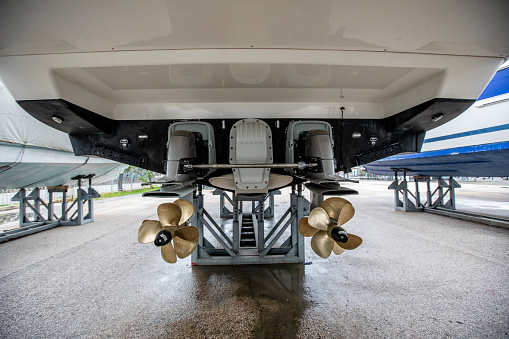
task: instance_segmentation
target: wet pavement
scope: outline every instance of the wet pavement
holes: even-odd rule
[[[143,219],[155,218],[156,207],[162,200],[130,196],[96,201],[96,222],[82,226],[61,227],[0,244],[0,338],[55,337],[226,338],[275,338],[442,337],[497,338],[509,337],[509,230],[432,214],[395,212],[393,206],[393,197],[387,182],[362,182],[351,187],[360,190],[361,195],[347,197],[356,208],[356,215],[348,224],[348,231],[363,237],[364,242],[358,249],[323,260],[313,253],[306,238],[306,265],[236,266],[191,266],[190,258],[180,260],[173,266],[161,260],[157,247],[137,243],[137,230]],[[458,207],[488,205],[504,213],[504,207],[509,205],[509,190],[495,186],[476,188],[458,196]],[[288,191],[284,191],[277,201],[278,210],[287,210]],[[217,210],[217,197],[206,195],[205,204]]]

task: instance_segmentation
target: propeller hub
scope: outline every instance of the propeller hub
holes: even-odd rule
[[[154,239],[154,244],[159,247],[163,246],[167,244],[172,240],[172,236],[170,231],[166,230],[161,230],[156,236],[155,241]]]
[[[346,230],[341,227],[337,226],[339,227],[334,227],[331,231],[331,237],[336,241],[342,243],[346,243],[348,240],[348,236]]]

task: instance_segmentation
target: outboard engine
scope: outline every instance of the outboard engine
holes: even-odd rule
[[[294,169],[288,170],[297,175],[301,175],[313,180],[326,180],[335,175],[335,161],[333,153],[333,146],[332,129],[329,123],[322,121],[297,121],[289,124],[287,132],[287,147],[286,162],[291,163],[302,161],[308,163],[315,163],[319,166],[307,168],[305,171]]]
[[[334,176],[335,172],[335,165],[331,141],[331,140],[328,130],[316,129],[308,132],[305,137],[304,161],[307,163],[317,163],[319,166],[309,168],[306,173],[306,177],[313,179],[326,179],[329,177]]]
[[[181,166],[183,162],[191,162],[195,159],[197,154],[196,149],[195,136],[191,131],[185,130],[178,130],[172,132],[169,139],[169,143],[166,168],[166,176],[179,182],[195,179],[197,173],[193,172],[182,173]]]
[[[214,134],[212,125],[206,122],[194,121],[188,122],[178,122],[170,125],[169,130],[168,149],[166,167],[166,175],[170,180],[172,179],[176,182],[183,182],[191,180],[204,176],[212,171],[211,169],[201,170],[189,170],[183,167],[187,164],[210,164],[216,162],[216,156]]]

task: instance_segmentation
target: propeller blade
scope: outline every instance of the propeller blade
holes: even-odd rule
[[[174,249],[178,258],[183,259],[191,255],[196,248],[198,244],[198,241],[194,242],[190,242],[182,239],[178,237],[175,237],[173,241],[174,247]]]
[[[160,222],[162,226],[177,226],[181,218],[182,213],[180,208],[178,205],[171,203],[163,203],[158,206],[157,211],[158,217]]]
[[[194,251],[198,244],[199,238],[199,232],[196,226],[186,226],[179,229],[174,232],[175,237],[174,238],[173,243],[175,251],[178,257],[182,259],[190,255]]]
[[[177,261],[177,259],[175,251],[171,242],[161,247],[161,255],[164,260],[169,263],[176,263]]]
[[[194,213],[195,209],[193,205],[193,204],[186,200],[182,199],[178,199],[173,202],[173,203],[179,206],[181,210],[181,217],[179,222],[178,225],[182,225],[183,224],[191,218]]]
[[[335,255],[339,255],[343,253],[344,251],[345,253],[345,249],[338,245],[338,243],[334,243],[333,251]]]
[[[193,226],[184,226],[175,231],[174,234],[175,236],[180,238],[186,241],[193,242],[198,242],[199,236],[199,232],[197,227]]]
[[[309,225],[308,221],[308,217],[303,217],[299,222],[299,232],[305,237],[311,237],[316,233],[319,231],[319,230]]]
[[[319,231],[311,238],[311,246],[314,252],[319,256],[323,258],[328,258],[332,252],[335,242],[327,233],[326,231]]]
[[[355,211],[354,207],[350,204],[345,204],[347,205],[344,205],[339,214],[338,219],[336,219],[338,223],[338,225],[343,225],[347,222],[354,216],[355,212]]]
[[[190,242],[182,239],[178,237],[175,237],[173,243],[174,241],[174,247],[176,254],[178,258],[183,259],[191,255],[196,248],[198,244],[198,242]]]
[[[338,219],[340,212],[345,205],[351,205],[351,203],[347,200],[342,198],[336,197],[332,197],[323,201],[321,205],[319,206],[321,207],[328,213],[329,217],[335,220],[339,220]]]
[[[346,243],[342,243],[336,242],[339,246],[347,250],[352,250],[360,246],[362,242],[362,238],[354,234],[348,233],[348,240]]]
[[[309,215],[308,220],[309,225],[315,228],[320,230],[324,230],[324,231],[328,229],[328,224],[330,223],[330,219],[328,214],[327,213],[323,208],[319,207],[318,207],[314,209],[313,209]]]
[[[143,244],[153,242],[155,239],[157,234],[162,230],[162,226],[160,222],[155,220],[144,220],[138,231],[138,241]]]

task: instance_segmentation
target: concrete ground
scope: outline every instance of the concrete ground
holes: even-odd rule
[[[129,196],[96,201],[96,222],[82,226],[61,227],[0,244],[0,338],[112,337],[169,338],[291,338],[421,337],[501,338],[509,336],[509,230],[431,214],[398,212],[394,210],[392,192],[387,190],[388,183],[372,181],[349,186],[360,190],[360,195],[347,197],[356,208],[356,215],[347,225],[349,231],[362,237],[365,241],[358,249],[323,260],[313,253],[306,238],[306,265],[212,267],[191,267],[190,257],[167,265],[160,257],[158,249],[150,244],[142,245],[136,241],[137,230],[143,219],[153,219],[160,200]],[[493,209],[499,215],[508,216],[509,190],[502,185],[464,186],[458,193],[458,208]],[[216,197],[206,195],[206,207],[217,209]],[[284,191],[276,206],[285,211],[282,201],[288,199],[288,191]]]

